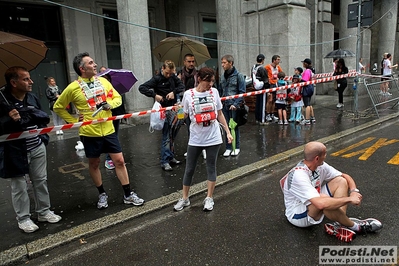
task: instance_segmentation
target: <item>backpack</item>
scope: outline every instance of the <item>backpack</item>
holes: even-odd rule
[[[259,80],[256,75],[259,68],[264,66],[262,65],[258,65],[260,66],[254,67],[257,65],[254,65],[252,69],[252,75],[253,85],[255,89],[255,90],[259,90],[263,88],[264,84],[264,82]]]

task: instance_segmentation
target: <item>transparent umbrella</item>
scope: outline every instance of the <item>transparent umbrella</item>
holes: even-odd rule
[[[190,39],[186,37],[169,37],[162,40],[152,51],[153,53],[160,62],[167,60],[172,60],[178,67],[183,65],[184,56],[187,54],[192,54],[195,56],[196,66],[200,65],[211,58],[208,50],[206,45],[199,41]]]
[[[355,57],[356,55],[356,54],[349,50],[342,49],[339,49],[332,51],[328,53],[325,57],[326,58],[340,58],[351,57]]]

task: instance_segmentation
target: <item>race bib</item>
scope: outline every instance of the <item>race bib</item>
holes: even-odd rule
[[[287,96],[287,94],[285,93],[280,93],[276,95],[276,98],[279,100],[285,100]]]
[[[216,118],[215,107],[212,95],[207,95],[209,96],[202,97],[194,96],[193,98],[193,102],[194,116],[196,123],[200,123],[204,126],[209,126],[211,121],[215,120]]]
[[[206,112],[208,113],[195,114],[194,116],[197,123],[202,123],[212,121],[210,120],[215,120],[216,118],[216,113],[214,112]]]

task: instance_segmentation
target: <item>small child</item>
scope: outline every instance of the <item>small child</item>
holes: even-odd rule
[[[298,75],[300,80],[302,79],[303,68],[301,67],[298,67],[294,68],[294,75]]]
[[[279,120],[278,124],[282,125],[283,124],[288,125],[286,108],[287,102],[286,103],[287,94],[287,89],[285,88],[281,88],[276,91],[276,105],[278,112]],[[278,79],[277,86],[279,87],[286,86],[288,82],[284,81],[285,76],[285,72],[279,72],[278,75]]]
[[[291,107],[290,117],[289,122],[293,122],[295,121],[298,123],[302,122],[301,121],[302,111],[302,107],[304,104],[302,100],[301,93],[301,87],[300,86],[292,88],[291,87],[291,91],[288,97],[292,98]],[[293,84],[296,83],[300,83],[301,79],[299,75],[293,75],[293,79],[292,80]]]

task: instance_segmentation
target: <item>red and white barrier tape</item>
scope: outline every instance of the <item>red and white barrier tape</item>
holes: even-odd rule
[[[0,135],[0,142],[8,141],[18,139],[29,137],[35,135],[46,134],[51,132],[55,132],[59,130],[67,130],[84,126],[94,124],[126,118],[129,118],[135,116],[142,116],[160,111],[172,110],[175,106],[169,106],[171,107],[162,108],[158,110],[151,110],[143,111],[127,114],[115,116],[93,120],[62,125],[58,126],[54,126],[43,128],[8,134]],[[315,79],[307,82],[296,83],[280,87],[250,92],[221,98],[222,101],[230,99],[235,99],[240,97],[244,97],[256,95],[276,91],[282,88],[285,89],[311,84],[322,83],[342,78],[355,76],[357,73],[355,72],[337,76],[333,76],[319,79]]]
[[[315,74],[313,78],[316,79],[320,78],[333,76],[333,72],[329,73],[325,73]],[[287,76],[283,79],[287,81],[288,80],[292,80],[293,77],[291,76]],[[356,70],[349,70],[349,74],[354,73],[356,73]]]
[[[291,88],[300,87],[311,84],[321,83],[328,82],[334,80],[348,77],[352,77],[357,75],[356,71],[350,73],[341,75],[328,77],[319,79],[315,79],[310,81],[292,84],[274,88],[256,91],[235,95],[223,97],[221,99],[222,101],[230,99],[235,99],[237,98],[251,96],[276,91],[280,89],[286,89]]]

